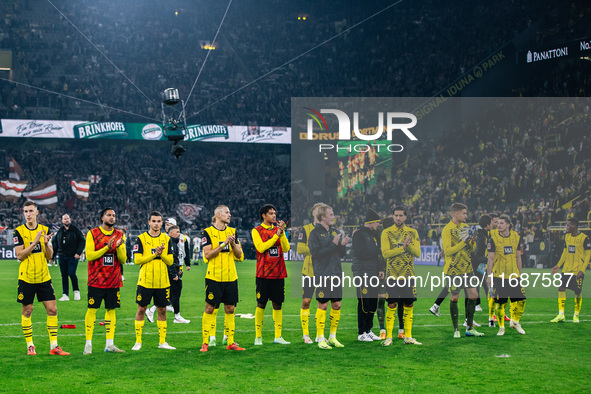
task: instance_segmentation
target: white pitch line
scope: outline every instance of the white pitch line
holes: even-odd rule
[[[167,331],[167,335],[188,334],[192,334],[201,335],[203,331],[199,330],[200,331]],[[429,324],[425,325],[413,325],[413,329],[420,327],[426,328],[437,327],[449,327],[451,324]],[[58,337],[81,337],[85,336],[85,333],[65,334],[60,333]],[[543,324],[547,323],[552,324],[546,320],[544,321],[526,321],[524,324],[526,329],[529,324]],[[117,332],[116,336],[135,336],[135,332]],[[301,331],[301,328],[283,328],[282,331]],[[235,330],[235,332],[242,333],[252,333],[255,331],[250,329],[248,330]],[[22,338],[24,335],[11,335],[9,336],[1,336],[4,338]],[[146,332],[144,329],[143,335],[159,335],[158,331],[152,332]],[[338,327],[342,330],[357,330],[357,327]],[[264,332],[274,332],[274,329],[263,329]],[[583,319],[579,322],[591,322],[591,320],[585,320]],[[38,334],[37,337],[43,336],[42,334]],[[567,321],[566,324],[571,323],[571,321]],[[483,329],[490,328],[488,327],[484,327]],[[219,333],[222,334],[223,330]],[[552,323],[557,325],[557,323]]]

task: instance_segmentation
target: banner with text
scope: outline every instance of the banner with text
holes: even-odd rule
[[[164,129],[161,124],[151,123],[95,122],[69,121],[26,120],[3,119],[1,137],[58,138],[93,139],[99,138],[110,139],[143,140],[167,140]],[[242,126],[208,125],[189,125],[186,130],[185,141],[231,142],[250,143],[264,143],[291,144],[291,129],[286,127]]]

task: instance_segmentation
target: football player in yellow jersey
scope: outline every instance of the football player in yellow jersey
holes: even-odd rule
[[[166,307],[170,301],[170,284],[167,266],[173,265],[173,252],[169,236],[161,231],[163,220],[162,214],[156,211],[150,213],[148,223],[150,227],[148,231],[139,235],[133,248],[134,258],[134,263],[141,266],[137,285],[136,300],[138,307],[135,319],[136,342],[131,350],[140,350],[142,346],[142,334],[147,307],[153,298],[158,311],[157,322],[159,333],[159,344],[158,348],[174,350],[166,341],[167,322],[166,317]]]
[[[561,284],[558,290],[558,295],[559,315],[550,322],[556,323],[565,321],[564,311],[566,300],[566,288],[572,290],[575,294],[575,302],[573,322],[578,324],[582,301],[582,288],[585,271],[589,265],[591,256],[591,240],[584,234],[578,231],[579,221],[575,218],[571,218],[567,220],[566,226],[565,247],[558,263],[552,270],[552,275],[556,274],[562,266],[562,273]]]
[[[466,336],[475,336],[479,337],[484,335],[473,328],[473,320],[476,302],[478,295],[478,287],[480,283],[474,275],[471,260],[471,256],[476,248],[476,235],[469,237],[468,227],[466,223],[467,215],[467,206],[460,203],[453,203],[451,207],[452,220],[444,228],[442,232],[442,242],[445,261],[444,269],[445,279],[450,288],[450,311],[454,328],[454,338],[458,338],[461,336],[458,328],[458,306],[457,304],[461,290],[465,288],[469,298],[466,309]]]
[[[501,215],[498,220],[497,231],[491,231],[490,238],[488,244],[487,284],[493,288],[493,296],[499,329],[497,335],[501,336],[505,334],[505,306],[510,297],[512,305],[512,317],[510,327],[516,329],[519,334],[526,334],[520,324],[520,320],[523,314],[526,300],[525,291],[521,284],[520,278],[522,271],[521,253],[519,249],[521,241],[520,237],[516,232],[511,230],[512,224],[508,215]],[[491,273],[495,277],[492,281]]]
[[[229,208],[223,204],[215,208],[212,220],[213,225],[203,231],[202,244],[204,261],[208,265],[205,283],[206,304],[202,322],[203,344],[200,350],[204,352],[208,352],[210,332],[215,322],[214,310],[218,308],[220,304],[224,302],[225,318],[225,333],[228,342],[227,349],[239,351],[246,350],[234,342],[235,320],[235,307],[238,302],[238,288],[235,261],[244,261],[244,255],[236,235],[236,230],[228,226],[231,216]]]
[[[421,252],[419,236],[416,230],[404,225],[407,218],[405,209],[397,206],[394,210],[394,225],[384,230],[381,235],[381,249],[383,257],[387,260],[386,272],[388,288],[386,319],[386,339],[382,342],[382,346],[390,346],[392,342],[392,336],[397,304],[403,304],[404,312],[403,316],[405,335],[404,340],[405,344],[423,345],[412,337],[413,305],[416,300],[416,290],[414,276],[414,257],[420,257]]]
[[[57,338],[58,320],[55,294],[47,266],[47,260],[51,259],[53,252],[50,234],[47,227],[37,223],[38,210],[36,204],[31,201],[26,201],[23,207],[23,212],[26,223],[14,229],[14,241],[16,256],[20,263],[19,269],[17,302],[22,303],[22,313],[21,320],[22,328],[27,344],[27,355],[37,355],[33,341],[31,316],[33,309],[33,302],[36,294],[38,301],[43,303],[47,313],[47,326],[50,342],[50,355],[60,355],[65,356],[71,354],[62,350],[58,345]]]
[[[311,253],[308,244],[309,235],[310,233],[318,222],[316,218],[317,209],[324,203],[316,203],[312,209],[313,223],[310,223],[304,226],[301,233],[299,234],[297,246],[297,253],[305,255],[302,271],[302,303],[300,312],[300,316],[303,333],[303,339],[305,344],[313,344],[313,342],[309,335],[309,326],[310,306],[312,298],[314,294],[315,288],[312,283],[313,273],[313,269]]]

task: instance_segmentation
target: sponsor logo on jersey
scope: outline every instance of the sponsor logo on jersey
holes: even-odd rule
[[[103,266],[114,266],[114,255],[110,254],[105,254],[103,257]]]
[[[38,245],[37,243],[31,252],[32,253],[40,253],[42,252],[42,248],[40,243],[38,243]]]
[[[268,248],[269,256],[272,257],[279,257],[279,248],[277,247],[273,247],[269,249]]]
[[[503,249],[505,255],[513,254],[513,246],[504,246]]]

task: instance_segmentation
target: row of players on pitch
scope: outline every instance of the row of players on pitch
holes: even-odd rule
[[[20,263],[17,301],[22,304],[22,328],[27,344],[27,355],[37,355],[33,341],[31,315],[35,296],[47,310],[47,327],[50,339],[50,355],[70,355],[58,346],[57,337],[58,320],[55,294],[46,262],[53,254],[49,229],[37,222],[38,208],[34,202],[27,201],[23,208],[25,223],[14,230],[15,252]],[[219,307],[223,302],[225,311],[224,331],[228,350],[241,351],[245,349],[234,342],[235,321],[234,310],[238,300],[238,288],[235,261],[242,261],[244,256],[234,228],[229,227],[231,216],[228,206],[217,206],[212,221],[212,225],[203,231],[201,242],[204,260],[208,265],[205,281],[205,296],[206,304],[203,316],[203,344],[201,351],[207,351],[209,347],[210,333],[215,333],[216,317]],[[87,234],[85,251],[88,262],[88,307],[85,319],[86,344],[83,353],[92,354],[92,339],[97,310],[104,301],[105,306],[106,352],[124,352],[113,343],[116,324],[116,309],[120,307],[120,289],[122,285],[121,265],[127,261],[124,234],[115,228],[116,214],[112,208],[104,208],[100,214],[101,226],[91,229]],[[133,247],[134,261],[140,268],[136,294],[137,312],[135,318],[136,342],[131,350],[141,350],[144,318],[149,313],[148,306],[153,302],[157,310],[157,324],[159,332],[159,349],[175,349],[166,342],[166,306],[170,304],[171,292],[170,266],[180,267],[178,237],[170,237],[162,231],[163,217],[159,212],[151,212],[148,218],[149,230],[139,235]],[[278,330],[274,343],[289,344],[281,336],[281,306],[284,296],[284,281],[286,271],[283,253],[289,251],[289,243],[285,234],[285,222],[276,220],[276,208],[271,205],[265,205],[260,209],[261,224],[251,231],[257,251],[257,344],[262,344],[262,312],[269,298],[273,298],[274,316]],[[169,230],[170,235],[179,227],[171,226]],[[173,275],[172,280],[180,279],[180,275]]]
[[[228,350],[245,350],[234,342],[234,310],[239,298],[235,262],[244,260],[244,256],[234,228],[229,227],[231,216],[228,206],[217,206],[210,226],[202,232],[203,257],[208,265],[205,281],[205,308],[202,321],[203,353],[215,344],[216,315],[220,304],[224,304],[224,331]],[[85,320],[86,342],[84,354],[92,353],[92,338],[97,309],[105,302],[106,352],[124,352],[113,343],[116,323],[115,309],[120,306],[121,266],[127,259],[123,234],[114,227],[116,216],[114,209],[107,208],[100,212],[101,225],[88,232],[85,251],[88,259],[88,308]],[[57,345],[57,311],[54,293],[46,262],[53,252],[47,227],[37,223],[38,210],[35,203],[26,201],[23,210],[26,223],[14,230],[15,250],[20,263],[17,301],[22,304],[22,326],[29,355],[37,354],[32,339],[31,315],[35,295],[47,310],[47,326],[51,347],[50,354],[69,355]],[[141,266],[137,285],[136,300],[138,307],[135,319],[136,342],[131,350],[141,350],[144,317],[152,300],[158,311],[159,349],[175,349],[166,342],[166,307],[169,303],[171,290],[168,267],[178,263],[177,244],[161,231],[163,220],[161,213],[153,212],[148,217],[149,230],[138,237],[133,249],[136,264]],[[261,224],[251,231],[257,252],[256,279],[255,345],[262,345],[262,325],[267,301],[272,300],[275,329],[274,343],[290,344],[281,337],[282,315],[281,307],[284,300],[284,279],[287,275],[283,255],[290,247],[285,232],[285,222],[276,222],[276,209],[269,203],[260,209]],[[381,219],[370,209],[363,224],[353,235],[354,272],[371,274],[379,266],[380,254],[387,260],[386,274],[393,278],[414,276],[414,258],[420,256],[420,245],[416,231],[404,225],[406,214],[403,208],[394,210],[394,224],[383,231],[380,240],[377,231]],[[320,203],[313,208],[314,224],[306,226],[299,241],[308,249],[303,271],[304,276],[322,277],[342,274],[341,261],[350,236],[342,236],[334,227],[334,213],[328,205]],[[321,349],[344,346],[336,339],[343,290],[310,286],[303,288],[301,319],[305,343],[312,343],[308,328],[310,301],[315,291],[318,304],[316,315],[316,341]],[[470,235],[466,230],[466,206],[455,203],[452,207],[452,221],[445,227],[442,235],[446,263],[444,269],[445,275],[456,276],[473,273],[470,258],[476,247],[477,234]],[[496,232],[491,230],[488,245],[488,273],[494,273],[495,280],[521,270],[518,247],[520,238],[510,229],[510,218],[501,215]],[[385,346],[391,344],[395,310],[398,302],[404,305],[405,344],[421,344],[412,337],[412,308],[417,289],[411,283],[408,287],[388,289]],[[522,286],[512,287],[507,282],[507,286],[493,286],[493,296],[502,336],[504,332],[504,307],[509,297],[513,302],[512,315],[515,328],[524,333],[519,323],[526,300]],[[570,220],[570,236],[577,241],[568,240],[562,260],[565,270],[577,262],[570,254],[589,257],[589,240],[576,230],[576,220]],[[372,339],[370,321],[373,317],[376,289],[359,288],[359,328]],[[466,335],[481,336],[472,326],[476,290],[465,284],[469,296]],[[457,324],[457,303],[460,287],[450,289],[452,294],[451,310],[455,337],[459,336]],[[331,302],[330,334],[327,341],[324,336],[327,306]],[[582,277],[577,288],[580,296]]]
[[[505,335],[505,320],[520,334],[526,334],[520,323],[525,307],[526,296],[521,281],[509,279],[522,274],[520,236],[515,232],[509,215],[482,215],[475,232],[466,224],[467,206],[455,202],[451,207],[451,220],[442,230],[442,245],[445,263],[443,271],[452,286],[443,289],[430,312],[439,317],[439,306],[446,296],[451,293],[450,311],[455,339],[460,337],[457,301],[463,288],[466,295],[465,308],[465,335],[479,337],[485,335],[475,329],[474,313],[477,308],[479,286],[485,287],[489,307],[489,326],[493,328],[498,321],[498,336]],[[404,338],[406,344],[421,345],[412,337],[413,305],[416,300],[416,289],[414,281],[414,259],[420,257],[420,242],[417,231],[405,225],[407,218],[405,208],[395,208],[392,218],[384,218],[381,236],[376,232],[381,218],[374,212],[368,209],[364,224],[353,233],[352,250],[353,261],[352,270],[355,276],[377,276],[397,279],[404,278],[407,285],[388,288],[387,282],[374,287],[357,287],[358,307],[358,341],[384,340],[381,345],[391,345],[397,306],[404,309],[397,314],[401,320],[398,338]],[[298,240],[298,253],[306,255],[302,272],[304,276],[341,275],[339,256],[344,256],[344,246],[350,240],[333,228],[334,214],[328,205],[320,203],[313,207],[314,223],[305,226]],[[553,275],[563,268],[558,293],[559,314],[552,322],[565,321],[564,311],[567,287],[575,292],[574,322],[579,322],[583,278],[591,257],[591,242],[587,236],[579,231],[577,218],[568,218],[566,228],[565,246],[560,260],[552,270]],[[342,346],[336,339],[342,289],[330,293],[326,288],[315,288],[319,306],[316,313],[317,333],[316,339],[320,347]],[[304,287],[301,317],[305,343],[311,343],[308,327],[309,308],[314,289]],[[385,328],[380,318],[381,333],[379,337],[372,332],[374,314],[381,298],[386,300]],[[330,337],[327,344],[323,342],[326,303],[329,299],[332,304]],[[510,299],[510,319],[505,316],[505,308]],[[380,262],[385,259],[385,270]],[[386,224],[386,219],[395,222]],[[474,275],[478,281],[471,280]]]

